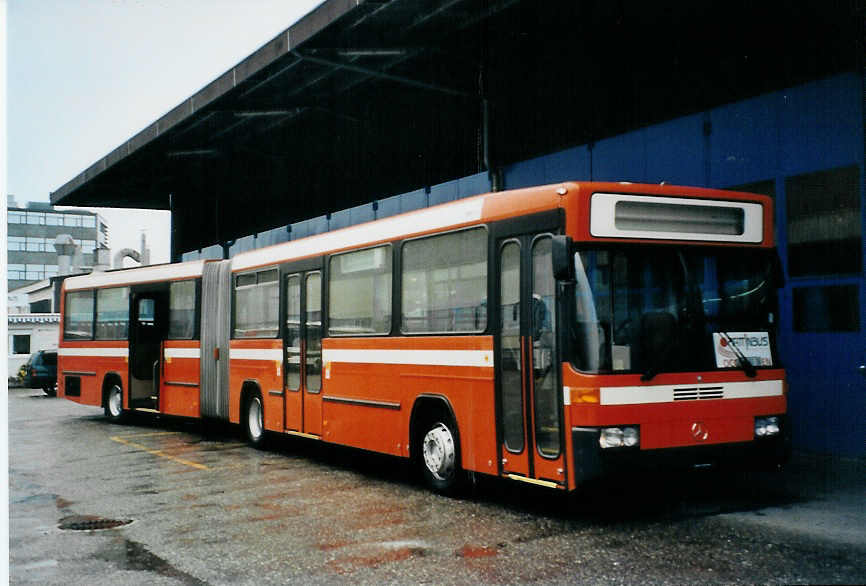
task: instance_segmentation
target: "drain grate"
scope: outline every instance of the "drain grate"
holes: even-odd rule
[[[127,520],[107,519],[95,516],[84,516],[79,515],[62,518],[59,523],[59,528],[63,530],[82,530],[80,531],[95,530],[110,529],[129,524],[133,520]]]

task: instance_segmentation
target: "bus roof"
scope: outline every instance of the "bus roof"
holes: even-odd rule
[[[771,210],[770,198],[760,195],[675,185],[601,182],[568,182],[478,195],[356,225],[238,254],[231,259],[232,271],[236,272],[283,263],[289,260],[296,260],[423,235],[433,232],[452,229],[552,210],[566,205],[565,200],[588,198],[595,192],[608,192],[657,196],[675,196],[761,203]],[[201,277],[205,263],[215,261],[197,260],[182,263],[158,265],[102,272],[67,278],[63,284],[67,291],[98,287],[130,285]],[[588,223],[584,228],[590,239]]]
[[[561,195],[556,192],[568,183],[551,185],[508,191],[490,193],[466,198],[392,216],[304,238],[238,254],[232,260],[233,272],[279,263],[289,259],[298,259],[420,235],[430,232],[457,228],[517,215],[534,213],[557,208],[561,202]]]
[[[565,206],[565,199],[589,198],[595,191],[654,196],[683,197],[760,203],[769,209],[770,203],[767,196],[714,189],[661,184],[646,184],[622,182],[565,182],[541,186],[484,194],[441,204],[300,239],[241,253],[232,258],[232,270],[236,272],[340,251],[356,247],[370,246],[389,241],[419,236],[428,233],[546,211]],[[588,207],[583,212],[588,214]]]
[[[86,275],[71,277],[64,281],[64,290],[69,291],[94,288],[99,287],[133,285],[155,282],[196,278],[202,275],[204,264],[212,261],[198,260],[181,263],[154,265],[125,269],[97,272]]]

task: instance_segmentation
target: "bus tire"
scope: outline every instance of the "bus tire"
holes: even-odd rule
[[[113,384],[107,391],[105,400],[104,411],[106,417],[113,423],[118,423],[125,420],[126,412],[123,408],[123,402],[122,389],[119,384]]]
[[[419,463],[425,482],[434,492],[447,496],[454,496],[460,493],[463,486],[464,473],[460,466],[460,447],[456,424],[451,416],[442,411],[427,419],[420,436],[420,443],[417,450]]]
[[[250,445],[257,449],[263,448],[265,443],[265,431],[263,423],[263,405],[260,393],[256,392],[248,396],[242,415],[242,420],[247,440]]]

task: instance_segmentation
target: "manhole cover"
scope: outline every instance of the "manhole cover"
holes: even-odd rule
[[[95,530],[110,529],[129,524],[133,520],[127,520],[107,519],[95,516],[71,516],[60,519],[59,528],[63,530]]]

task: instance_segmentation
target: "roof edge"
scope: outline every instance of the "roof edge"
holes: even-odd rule
[[[111,167],[136,151],[154,141],[164,133],[221,97],[284,55],[295,49],[366,0],[325,0],[286,29],[265,43],[250,55],[188,98],[183,101],[61,186],[49,194],[50,203],[54,205],[81,205],[74,202],[64,203],[66,198]]]

